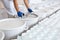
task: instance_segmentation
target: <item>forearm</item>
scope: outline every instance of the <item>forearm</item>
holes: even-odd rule
[[[14,0],[14,5],[17,12],[19,11],[18,3],[17,0]]]
[[[28,1],[29,0],[24,0],[24,2],[27,8],[29,8],[30,7]]]

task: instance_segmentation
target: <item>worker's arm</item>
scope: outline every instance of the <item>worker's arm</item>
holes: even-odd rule
[[[33,12],[31,8],[30,7],[28,0],[24,0],[24,2],[28,10],[28,12],[31,12],[29,13]]]
[[[14,2],[14,5],[17,12],[17,15],[20,17],[24,16],[24,13],[19,10],[18,4],[17,0],[12,1]]]
[[[19,11],[18,3],[17,0],[12,0],[14,1],[14,5],[17,12]]]
[[[24,2],[27,8],[31,7],[29,5],[29,4],[28,0],[24,0]]]

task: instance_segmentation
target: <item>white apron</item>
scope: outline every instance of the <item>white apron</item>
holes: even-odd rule
[[[13,0],[0,0],[2,1],[4,6],[7,10],[10,15],[17,15],[17,12],[14,6]]]

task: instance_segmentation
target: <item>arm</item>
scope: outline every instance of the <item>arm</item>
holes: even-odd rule
[[[28,10],[28,12],[32,13],[33,12],[31,8],[30,7],[28,0],[24,0],[24,2]]]
[[[15,8],[18,13],[19,10],[18,4],[17,0],[13,0]]]
[[[28,1],[29,0],[24,0],[24,2],[27,8],[29,8],[30,7]]]
[[[19,10],[18,4],[17,0],[12,1],[14,2],[14,5],[17,12],[17,15],[20,17],[24,16],[24,13]]]

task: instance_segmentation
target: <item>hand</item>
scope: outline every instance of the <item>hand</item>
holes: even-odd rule
[[[18,10],[17,15],[20,17],[24,16],[24,13],[19,11]]]
[[[28,8],[28,12],[32,13],[33,12],[32,9]]]

